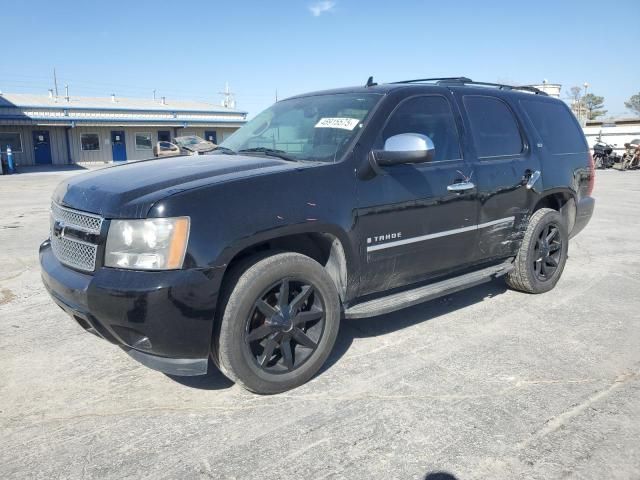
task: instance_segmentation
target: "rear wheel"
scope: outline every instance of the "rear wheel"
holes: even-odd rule
[[[568,247],[568,233],[562,217],[555,209],[543,208],[534,213],[531,218],[521,246],[514,263],[514,270],[507,275],[506,280],[508,285],[514,289],[530,293],[541,293],[551,290],[559,280],[566,262]]]
[[[295,253],[280,253],[256,261],[240,273],[226,302],[217,340],[217,363],[224,374],[246,388],[257,393],[270,394],[282,392],[296,387],[308,381],[320,368],[328,357],[335,342],[339,326],[340,310],[339,298],[333,282],[322,266],[308,257]]]

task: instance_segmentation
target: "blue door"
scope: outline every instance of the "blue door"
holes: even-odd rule
[[[52,164],[52,160],[50,144],[50,138],[49,131],[43,130],[35,130],[32,132],[33,136],[34,153],[35,159],[35,164]]]
[[[171,135],[170,131],[158,131],[158,142],[170,142],[171,140]]]
[[[206,140],[215,144],[217,144],[217,138],[216,131],[205,131],[205,140]]]
[[[127,159],[125,137],[125,131],[111,131],[112,157],[114,161],[126,161]]]

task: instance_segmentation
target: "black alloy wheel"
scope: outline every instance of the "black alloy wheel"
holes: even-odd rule
[[[569,239],[566,225],[563,217],[559,211],[548,208],[540,208],[534,212],[530,218],[526,231],[513,264],[514,269],[506,275],[505,279],[511,288],[528,293],[544,293],[554,288],[562,273],[568,257],[568,249]]]
[[[255,302],[252,310],[246,322],[244,339],[247,352],[259,368],[271,374],[287,373],[295,370],[305,363],[317,349],[324,333],[325,321],[324,302],[319,291],[307,281],[302,281],[291,278],[284,278],[267,289]]]
[[[253,392],[264,394],[278,393],[298,387],[309,380],[318,372],[329,356],[337,337],[341,316],[340,298],[333,279],[321,264],[307,256],[292,252],[269,253],[265,251],[246,258],[234,266],[224,287],[218,327],[213,336],[212,357],[220,369],[227,377]]]
[[[552,278],[561,262],[561,257],[563,252],[562,245],[562,239],[557,225],[550,223],[543,228],[537,238],[534,250],[534,256],[533,269],[537,279],[542,282],[547,281]]]

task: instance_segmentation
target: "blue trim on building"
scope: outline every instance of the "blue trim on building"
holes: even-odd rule
[[[0,104],[0,109],[5,108],[17,108],[21,109],[26,108],[34,108],[47,109],[55,111],[64,110],[93,111],[99,112],[102,111],[120,111],[124,112],[128,111],[157,113],[158,112],[172,113],[179,112],[182,114],[213,114],[217,113],[226,114],[248,115],[248,112],[244,111],[228,110],[185,110],[173,108],[162,109],[160,108],[139,108],[135,107],[131,108],[123,107],[111,107],[107,106],[103,107],[77,107],[69,104],[53,105],[40,105],[16,104],[4,105]]]
[[[39,122],[47,122],[47,124],[78,126],[87,123],[93,124],[97,123],[106,124],[127,124],[131,123],[142,124],[159,124],[171,126],[176,124],[180,127],[185,125],[219,123],[233,125],[244,125],[247,121],[238,119],[230,120],[204,119],[190,119],[187,121],[178,118],[164,119],[150,119],[146,118],[142,119],[116,118],[103,118],[98,117],[94,118],[58,117],[38,116],[14,115],[0,116],[0,120],[15,120]]]

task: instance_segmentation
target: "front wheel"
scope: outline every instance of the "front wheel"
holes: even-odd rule
[[[602,157],[599,155],[598,154],[595,158],[595,168],[598,169],[606,168],[603,161]]]
[[[263,394],[274,394],[294,388],[308,381],[323,365],[330,353],[337,337],[340,319],[340,305],[338,293],[332,280],[322,266],[310,258],[296,253],[280,253],[262,259],[258,258],[245,269],[238,272],[237,279],[226,302],[217,338],[217,363],[224,374],[251,391]]]
[[[531,216],[528,227],[514,263],[514,269],[506,277],[507,284],[514,289],[530,293],[542,293],[551,290],[559,280],[566,262],[568,249],[568,233],[562,217],[558,211],[547,208],[539,209]]]

